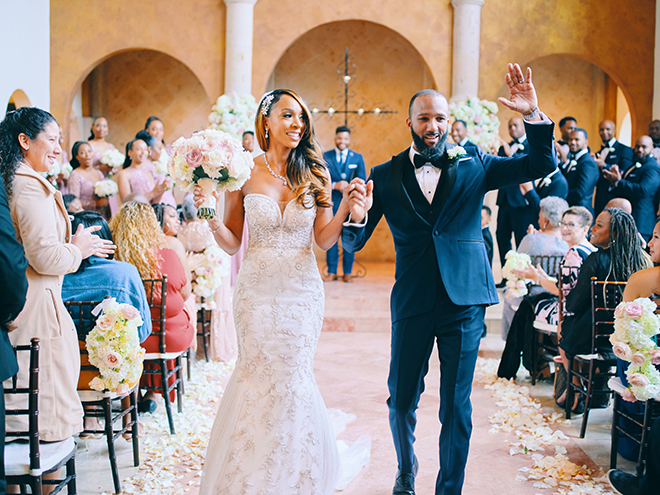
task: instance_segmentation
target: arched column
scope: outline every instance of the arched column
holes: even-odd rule
[[[239,94],[252,94],[252,72],[253,30],[253,9],[257,0],[224,0],[226,7],[226,43],[225,66],[225,77],[224,92],[229,93],[233,91]]]
[[[481,9],[485,0],[452,0],[452,5],[454,9],[453,30],[452,84],[452,100],[463,100],[470,96],[478,96],[479,66],[480,31]]]

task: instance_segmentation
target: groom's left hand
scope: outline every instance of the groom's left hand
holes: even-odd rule
[[[528,67],[526,70],[526,75],[524,75],[519,65],[508,63],[508,72],[505,77],[505,81],[510,91],[510,100],[502,97],[498,98],[501,104],[513,111],[517,112],[523,115],[529,114],[538,108],[538,102],[537,95],[532,80],[532,70]],[[532,120],[543,120],[540,115]]]

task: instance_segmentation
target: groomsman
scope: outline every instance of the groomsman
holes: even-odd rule
[[[518,184],[499,189],[496,202],[498,209],[496,235],[501,265],[504,266],[506,253],[512,249],[511,240],[512,232],[517,246],[522,239],[527,233],[527,226],[534,220],[531,215],[531,211],[522,193]],[[516,155],[528,155],[528,144],[522,118],[514,117],[509,120],[508,127],[509,133],[512,139],[511,143],[503,143],[498,152],[499,157],[508,157]],[[503,287],[506,282],[503,278],[498,287]]]
[[[632,215],[635,220],[638,230],[647,243],[651,238],[655,224],[655,210],[653,202],[655,193],[660,187],[660,168],[652,154],[653,142],[649,136],[642,136],[637,140],[634,152],[635,163],[623,173],[616,164],[607,169],[603,169],[603,174],[611,188],[612,197],[620,197],[628,199],[632,206]]]
[[[531,211],[532,223],[535,224],[540,210],[540,200],[550,196],[559,197],[565,200],[568,194],[568,183],[558,166],[553,172],[544,177],[533,182],[522,183],[520,187],[524,198],[527,202]]]
[[[602,145],[600,151],[593,156],[600,170],[600,175],[596,185],[594,204],[595,217],[604,209],[608,201],[614,197],[610,180],[606,176],[606,172],[615,164],[619,171],[624,174],[633,163],[633,149],[617,141],[615,137],[615,124],[609,120],[604,120],[599,125],[599,134],[602,141]]]
[[[344,189],[348,187],[350,182],[355,178],[366,180],[366,172],[364,160],[362,155],[350,149],[351,137],[350,129],[344,125],[336,128],[335,141],[335,149],[324,153],[324,158],[331,175],[332,191],[333,212],[335,214],[341,202]],[[326,261],[328,269],[328,281],[338,280],[339,242],[326,251]],[[355,255],[342,247],[343,253],[342,261],[343,277],[343,282],[352,282],[352,272]]]
[[[455,143],[460,146],[467,150],[470,148],[476,148],[478,152],[482,152],[481,148],[477,145],[468,140],[468,132],[467,127],[465,121],[459,119],[455,121],[452,125],[451,130],[451,136],[454,142]]]
[[[577,128],[577,122],[575,118],[570,116],[566,116],[560,120],[559,127],[561,135],[561,139],[556,142],[556,147],[560,157],[564,157],[568,155],[569,151],[568,142],[570,137],[570,133]]]
[[[649,125],[649,131],[648,135],[650,136],[653,141],[654,145],[653,155],[660,164],[660,120],[653,120]]]
[[[585,206],[593,215],[593,199],[594,191],[599,175],[598,167],[596,163],[589,153],[588,142],[588,134],[584,129],[578,128],[570,133],[569,144],[569,153],[567,159],[562,165],[562,171],[568,182],[569,191],[566,200],[570,206]]]
[[[251,153],[255,152],[254,151],[254,132],[249,130],[246,130],[242,135],[242,144],[245,150]]]

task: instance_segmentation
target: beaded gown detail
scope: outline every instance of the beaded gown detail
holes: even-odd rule
[[[282,213],[276,201],[262,194],[247,194],[243,200],[249,233],[248,247],[238,276],[233,305],[238,341],[238,358],[220,405],[209,442],[200,491],[202,495],[227,495],[303,493],[307,495],[325,495],[333,493],[340,471],[339,457],[332,425],[313,374],[313,359],[322,325],[324,306],[324,291],[312,247],[316,207],[306,208],[294,201],[289,202]]]

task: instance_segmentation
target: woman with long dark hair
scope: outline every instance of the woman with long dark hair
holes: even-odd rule
[[[149,149],[147,143],[141,139],[134,139],[127,144],[125,159],[122,169],[116,176],[119,191],[118,195],[121,203],[126,196],[132,193],[138,193],[143,195],[151,202],[158,202],[163,194],[171,185],[171,180],[168,179],[159,184],[153,174],[153,166],[148,159]]]
[[[337,446],[331,424],[313,375],[313,358],[323,319],[324,299],[323,285],[312,248],[313,239],[324,251],[334,245],[349,214],[347,192],[333,218],[329,175],[314,135],[311,113],[302,99],[292,90],[275,90],[265,95],[259,104],[255,123],[258,142],[265,153],[257,158],[250,178],[239,191],[226,193],[224,221],[214,217],[209,223],[218,245],[230,254],[236,252],[241,244],[245,217],[249,231],[248,246],[236,283],[233,304],[239,351],[235,370],[223,396],[208,447],[200,493],[204,495],[219,493],[232,494],[288,493],[294,486],[297,493],[333,494],[339,470]],[[198,205],[203,196],[198,188]]]
[[[108,203],[108,198],[98,198],[95,193],[94,188],[95,184],[104,179],[102,172],[93,167],[94,157],[94,152],[89,143],[82,141],[77,141],[72,148],[72,152],[71,165],[73,169],[69,178],[69,192],[77,197],[80,201],[83,209],[89,211],[96,211],[100,213],[105,213],[109,218]]]

